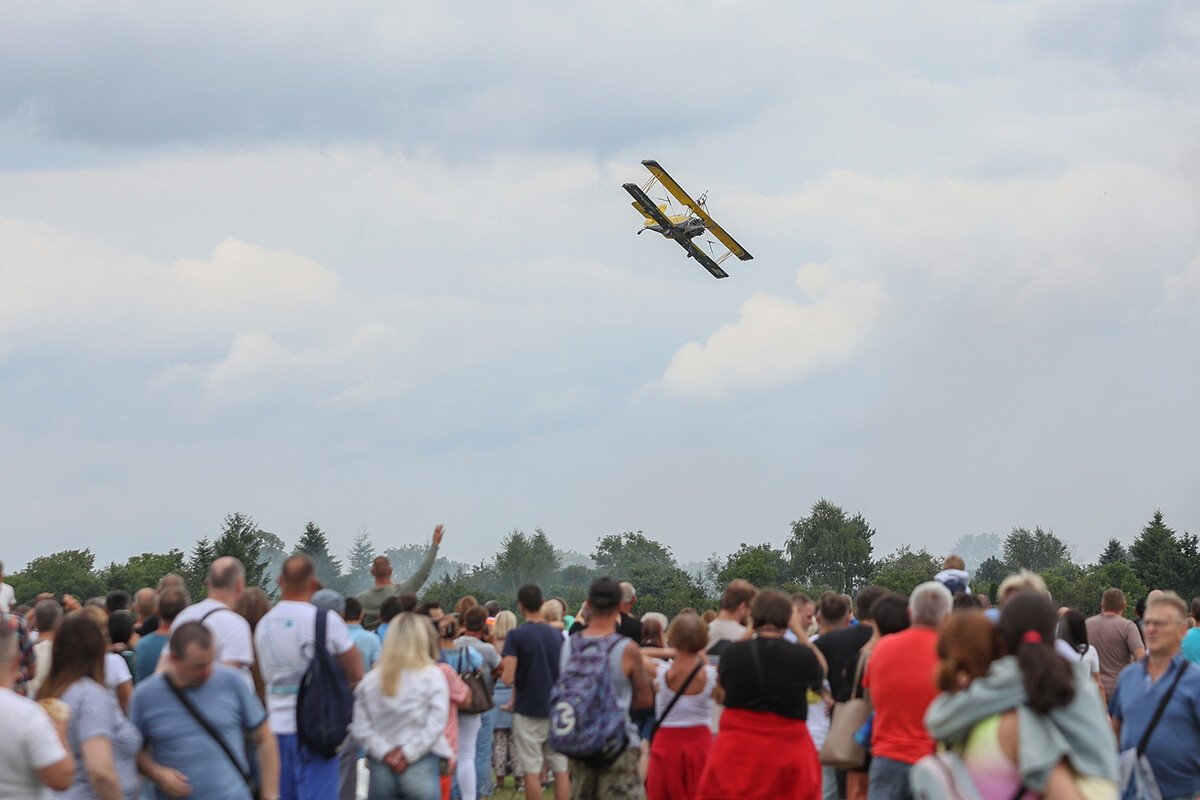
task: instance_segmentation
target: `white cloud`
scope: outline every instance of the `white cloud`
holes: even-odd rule
[[[208,336],[256,326],[293,326],[328,314],[342,301],[336,277],[317,263],[287,250],[273,250],[230,238],[218,243],[208,260],[182,259],[164,265],[93,238],[56,227],[14,219],[0,221],[0,344],[8,348],[58,346],[119,352],[143,352],[167,349]]]
[[[676,351],[657,385],[667,393],[695,400],[719,400],[742,391],[766,388],[795,380],[858,352],[877,325],[891,300],[883,286],[875,282],[837,281],[828,265],[810,264],[797,271],[796,284],[814,301],[806,305],[791,299],[758,292],[742,305],[738,322],[722,326],[703,344],[691,342]]]
[[[375,322],[358,327],[347,340],[302,351],[289,349],[263,330],[252,330],[236,334],[226,355],[217,361],[203,364],[177,364],[162,371],[151,380],[151,387],[162,390],[200,388],[205,399],[214,405],[233,406],[267,402],[285,405],[308,405],[321,408],[350,408],[373,403],[406,390],[409,385],[404,379],[404,356],[413,349],[414,341],[382,323]]]

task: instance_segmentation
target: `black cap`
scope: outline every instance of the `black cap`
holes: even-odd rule
[[[594,579],[590,586],[588,594],[588,603],[592,609],[601,612],[617,608],[621,601],[621,592],[619,582],[613,578],[605,576]]]

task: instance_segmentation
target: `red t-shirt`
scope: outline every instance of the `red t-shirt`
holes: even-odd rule
[[[864,675],[864,684],[869,690],[874,710],[871,754],[910,764],[935,751],[935,743],[926,730],[923,719],[927,708],[938,694],[934,679],[938,658],[936,651],[938,632],[925,628],[913,627],[901,632],[883,637],[874,647]]]

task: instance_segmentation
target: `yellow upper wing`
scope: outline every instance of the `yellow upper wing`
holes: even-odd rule
[[[641,162],[678,202],[687,207],[697,216],[704,220],[706,229],[714,235],[719,241],[741,260],[750,260],[754,258],[720,226],[711,217],[696,201],[692,199],[666,171],[655,160],[645,160]]]

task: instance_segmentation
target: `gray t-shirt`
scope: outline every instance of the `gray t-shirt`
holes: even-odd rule
[[[124,800],[137,800],[138,794],[137,756],[143,742],[141,732],[124,716],[112,694],[106,687],[88,678],[83,678],[69,686],[60,699],[69,706],[68,743],[76,764],[76,772],[71,786],[66,791],[53,793],[54,800],[99,800],[89,777],[82,751],[83,743],[97,736],[110,739],[118,779]]]

